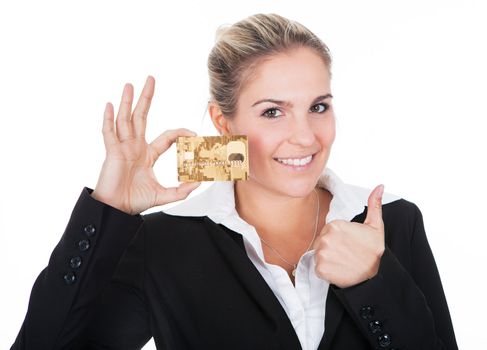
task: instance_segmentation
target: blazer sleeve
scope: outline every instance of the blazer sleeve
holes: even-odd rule
[[[133,288],[110,283],[111,278],[130,242],[135,241],[135,237],[142,235],[144,219],[141,215],[130,215],[95,199],[91,195],[93,189],[84,187],[74,208],[62,237],[52,253],[47,267],[40,273],[32,288],[27,313],[17,337],[11,349],[64,349],[87,348],[87,342],[92,340],[93,349],[98,341],[102,347],[103,339],[91,339],[88,331],[93,324],[101,325],[95,321],[106,311],[100,307],[108,296],[115,305],[124,305],[121,319],[130,320],[132,328],[138,331],[132,332],[131,339],[139,348],[150,339],[148,324],[140,296],[135,293]],[[101,333],[109,333],[104,331],[117,329],[115,324],[104,324]]]
[[[422,214],[414,203],[403,200],[406,205],[402,214],[408,217],[409,225],[402,225],[403,229],[393,228],[398,231],[389,233],[403,236],[393,241],[390,246],[386,243],[385,251],[381,259],[378,274],[371,279],[350,287],[342,288],[332,285],[330,287],[369,342],[373,348],[396,349],[423,349],[427,350],[446,349],[450,350],[458,349],[447,303],[437,267],[425,233]]]

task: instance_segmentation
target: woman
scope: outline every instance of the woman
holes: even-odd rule
[[[146,209],[186,198],[199,184],[186,182],[175,188],[165,188],[157,182],[151,167],[179,136],[196,135],[187,129],[168,130],[149,144],[145,141],[146,121],[156,81],[149,76],[133,112],[133,86],[126,84],[115,122],[113,106],[107,103],[102,129],[107,154],[95,190],[84,187],[65,231],[47,266],[34,284],[27,315],[12,349],[105,348],[140,349],[152,336],[160,349],[457,349],[457,345],[438,271],[425,234],[421,213],[415,204],[383,191],[382,184],[372,191],[343,183],[326,165],[335,136],[335,123],[330,85],[331,60],[327,46],[304,26],[274,14],[256,14],[222,30],[208,60],[211,99],[208,107],[211,118],[220,135],[248,135],[251,177],[248,181],[214,183],[208,190],[166,211],[141,215]]]

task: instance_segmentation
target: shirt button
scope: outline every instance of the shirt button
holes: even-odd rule
[[[391,337],[387,334],[382,334],[384,335],[379,335],[378,340],[380,346],[383,347],[388,347],[391,343]]]
[[[72,257],[70,260],[70,267],[74,269],[80,268],[82,261],[81,257],[77,256],[76,257]]]
[[[90,224],[86,226],[85,225],[84,230],[85,234],[89,237],[93,236],[95,234],[96,230],[94,226],[95,225]]]
[[[85,239],[78,241],[78,246],[81,251],[87,251],[90,247],[90,241],[86,239]]]
[[[369,329],[373,335],[374,334],[375,334],[382,331],[382,322],[378,321],[379,320],[374,320],[369,323]]]
[[[374,308],[371,306],[363,306],[360,310],[360,314],[363,319],[371,319],[374,314]]]
[[[75,274],[72,272],[68,272],[70,273],[66,273],[63,277],[64,280],[67,285],[70,285],[74,283],[76,279]]]

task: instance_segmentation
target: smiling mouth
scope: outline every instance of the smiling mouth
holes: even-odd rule
[[[297,158],[273,158],[273,159],[282,164],[295,167],[303,167],[307,165],[311,162],[314,157],[314,153],[313,155],[309,155],[305,157]]]

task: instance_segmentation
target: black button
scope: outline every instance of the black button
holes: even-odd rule
[[[86,239],[85,239],[78,242],[78,246],[81,251],[85,251],[89,249],[90,247],[90,241]]]
[[[90,224],[86,226],[85,225],[84,230],[85,234],[89,237],[93,236],[95,234],[96,230],[94,226],[95,225]]]
[[[379,320],[374,320],[369,323],[369,329],[373,335],[374,334],[375,334],[382,331],[382,322],[378,321]]]
[[[387,334],[382,334],[384,335],[379,335],[378,338],[379,345],[382,347],[388,347],[391,343],[391,337]]]
[[[82,261],[81,257],[77,256],[76,257],[72,257],[70,260],[70,267],[74,269],[80,268]]]
[[[363,319],[370,319],[373,317],[375,309],[371,306],[363,306],[360,310],[360,314]]]
[[[74,283],[76,279],[75,274],[72,272],[66,273],[63,277],[64,280],[67,285],[70,285]]]

